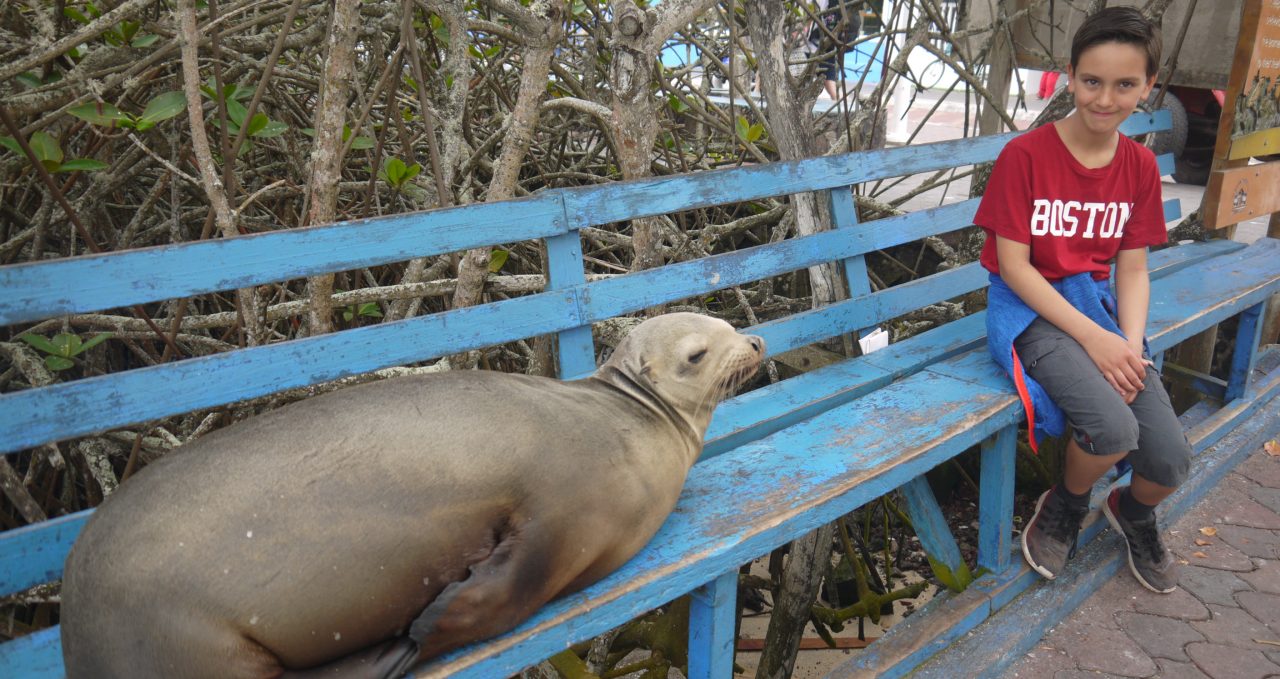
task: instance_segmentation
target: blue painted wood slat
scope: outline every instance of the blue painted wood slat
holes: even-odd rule
[[[926,476],[922,474],[902,485],[899,489],[906,501],[907,512],[911,519],[914,530],[931,562],[939,562],[949,570],[953,585],[967,585],[969,570],[962,557],[953,535],[930,487]],[[963,572],[963,580],[958,579]]]
[[[1003,572],[1010,566],[1011,560],[1015,481],[1016,427],[1009,427],[1002,430],[993,438],[983,442],[980,456],[979,531],[977,562],[979,567],[997,573]]]
[[[1228,402],[1244,395],[1251,385],[1262,328],[1262,315],[1267,303],[1260,302],[1241,313],[1224,400]]]
[[[340,270],[351,269],[502,243],[549,237],[567,231],[560,197],[545,194],[531,198],[480,204],[207,241],[164,246],[39,263],[0,267],[0,325],[32,321],[69,313],[80,313],[245,287]]]
[[[690,592],[691,600],[688,648],[688,679],[727,679],[733,675],[735,645],[736,599],[739,572],[735,569]]]

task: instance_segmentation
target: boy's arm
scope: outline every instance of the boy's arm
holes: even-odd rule
[[[1108,382],[1122,395],[1142,390],[1145,369],[1140,350],[1135,352],[1123,338],[1102,328],[1066,301],[1030,263],[1030,246],[997,235],[997,254],[1001,278],[1028,306],[1051,323],[1075,339],[1085,350]],[[1145,323],[1145,297],[1142,312],[1142,322]]]
[[[1132,350],[1141,355],[1143,347],[1150,295],[1150,284],[1147,263],[1147,248],[1135,248],[1118,251],[1115,270],[1118,312],[1118,323]]]

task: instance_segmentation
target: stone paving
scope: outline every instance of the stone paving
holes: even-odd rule
[[[1108,677],[1159,677],[1163,679],[1260,679],[1280,676],[1280,458],[1258,449],[1166,532],[1166,544],[1182,564],[1180,588],[1169,596],[1152,593],[1138,584],[1125,565],[1122,571],[1049,632],[1035,648],[1003,674],[1004,678],[1073,679]]]

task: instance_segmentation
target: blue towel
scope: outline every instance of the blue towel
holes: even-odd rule
[[[1039,316],[996,274],[990,274],[986,322],[988,348],[993,358],[1014,381],[1028,414],[1029,439],[1033,449],[1038,449],[1039,436],[1060,436],[1065,430],[1066,419],[1063,413],[1052,401],[1042,387],[1027,375],[1014,349],[1014,340]],[[1095,281],[1090,273],[1084,271],[1051,284],[1069,303],[1103,328],[1124,337],[1115,319],[1116,302],[1108,280]]]

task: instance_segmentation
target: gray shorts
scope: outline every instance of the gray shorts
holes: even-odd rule
[[[1190,466],[1192,451],[1171,404],[1158,372],[1149,366],[1144,381],[1145,389],[1128,405],[1103,376],[1082,346],[1071,337],[1043,318],[1037,318],[1015,341],[1015,348],[1028,375],[1043,387],[1051,399],[1065,414],[1077,443],[1088,453],[1107,456],[1128,451],[1127,459],[1137,474],[1161,486],[1177,487],[1186,479]]]

